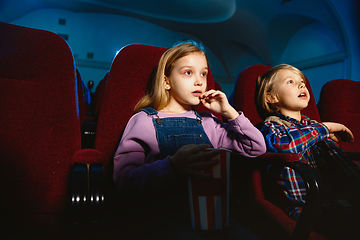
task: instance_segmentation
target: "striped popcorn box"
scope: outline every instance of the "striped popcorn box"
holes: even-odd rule
[[[230,174],[230,151],[224,149],[220,149],[220,154],[214,157],[213,159],[220,159],[220,163],[210,169],[206,169],[205,172],[212,172],[214,176],[212,179],[189,177],[188,180],[188,187],[190,206],[192,225],[193,229],[206,230],[215,230],[228,228],[229,224],[229,196]]]

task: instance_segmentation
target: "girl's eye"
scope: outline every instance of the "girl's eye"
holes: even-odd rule
[[[191,75],[191,71],[187,71],[186,70],[185,75]]]
[[[289,84],[293,83],[293,80],[289,80],[287,83],[291,83]]]
[[[202,77],[206,77],[207,75],[207,73],[205,72],[201,74]]]

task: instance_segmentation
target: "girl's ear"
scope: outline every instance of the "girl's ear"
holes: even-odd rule
[[[266,102],[271,103],[269,104],[273,104],[278,103],[278,99],[276,95],[274,95],[270,92],[267,92],[266,95]]]
[[[166,77],[164,77],[164,87],[166,90],[170,90],[171,86],[170,85],[169,79]]]

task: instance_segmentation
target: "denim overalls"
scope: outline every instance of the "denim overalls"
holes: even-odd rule
[[[197,119],[190,118],[186,117],[178,117],[162,118],[161,120],[157,114],[158,112],[152,108],[146,108],[141,110],[152,116],[153,123],[156,131],[156,133],[160,154],[159,159],[164,159],[165,157],[174,155],[178,149],[185,145],[190,144],[208,144],[213,147],[207,135],[206,134],[202,125],[202,117],[195,111]]]

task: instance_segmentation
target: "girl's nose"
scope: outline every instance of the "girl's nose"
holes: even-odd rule
[[[203,85],[203,81],[204,81],[203,77],[199,76],[197,76],[195,80],[195,85],[198,86],[202,86]]]

